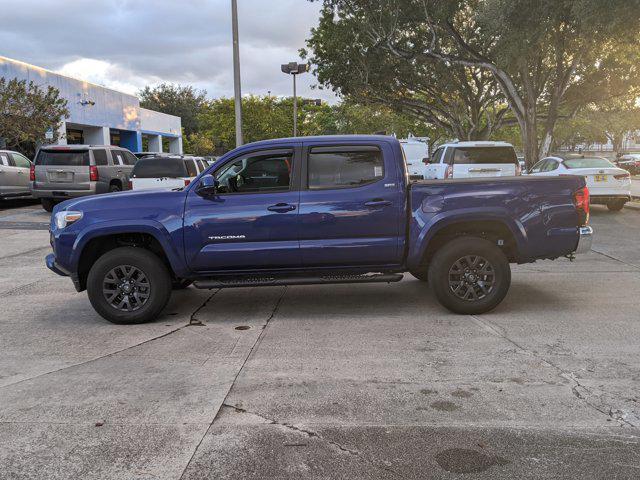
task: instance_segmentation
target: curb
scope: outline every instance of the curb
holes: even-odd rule
[[[624,208],[628,208],[634,210],[640,210],[640,203],[636,202],[632,202],[625,204]]]

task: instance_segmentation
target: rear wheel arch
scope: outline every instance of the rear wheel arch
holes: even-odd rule
[[[123,186],[122,182],[118,179],[112,179],[109,184],[109,191],[113,191],[112,189],[113,187],[117,187],[118,190],[121,191],[123,190]]]
[[[498,219],[482,219],[473,221],[463,220],[449,222],[438,227],[430,227],[434,230],[426,241],[426,245],[421,254],[416,270],[420,269],[426,271],[431,259],[439,249],[454,239],[467,236],[483,238],[495,244],[502,250],[509,262],[517,262],[520,256],[517,236],[505,221]]]

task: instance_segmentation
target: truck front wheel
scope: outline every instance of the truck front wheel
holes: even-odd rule
[[[467,236],[454,239],[439,249],[432,258],[429,267],[429,282],[439,302],[453,312],[461,314],[479,314],[487,312],[494,308],[503,300],[507,293],[511,282],[511,273],[508,260],[504,254],[496,245],[485,239],[477,237]]]
[[[166,305],[171,295],[172,285],[170,274],[160,258],[151,252],[142,248],[130,247],[121,247],[110,251],[101,256],[90,269],[87,281],[87,290],[90,302],[94,308],[102,317],[115,324],[135,324],[144,323],[155,319]]]

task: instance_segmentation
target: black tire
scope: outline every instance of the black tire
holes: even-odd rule
[[[166,305],[170,297],[172,284],[170,274],[160,258],[148,250],[134,247],[122,247],[110,251],[101,256],[92,266],[87,279],[87,290],[90,302],[98,314],[110,322],[117,324],[139,324],[154,320],[160,313]],[[121,266],[132,267],[141,272],[147,286],[141,289],[140,294],[147,294],[147,298],[133,310],[127,311],[119,309],[107,300],[106,294],[103,290],[104,286],[108,285],[113,288],[106,277]],[[127,307],[131,306],[131,298],[137,292],[130,292]],[[113,303],[124,297],[123,293],[119,293]],[[121,289],[115,288],[111,291],[122,291]]]
[[[409,273],[419,280],[423,282],[428,282],[428,269],[426,268],[419,268],[415,270],[410,270],[410,272]]]
[[[495,308],[505,297],[509,289],[511,281],[511,274],[509,262],[505,255],[496,245],[485,239],[477,237],[467,236],[454,239],[439,249],[431,260],[429,268],[429,282],[439,302],[452,312],[462,314],[479,314],[487,312]],[[476,266],[472,266],[476,258],[480,258]],[[459,268],[468,264],[469,269]],[[492,284],[487,288],[487,282]]]
[[[177,279],[172,281],[172,289],[175,290],[181,290],[189,287],[193,282],[192,280],[181,279]]]
[[[622,200],[618,200],[612,201],[607,203],[607,208],[611,211],[613,212],[617,212],[622,210],[627,201],[626,199],[620,199]]]
[[[109,187],[109,193],[119,192],[123,190],[122,189],[118,184],[111,184]]]
[[[55,201],[51,199],[47,198],[41,198],[41,204],[43,209],[48,212],[52,212],[53,209],[55,205]]]

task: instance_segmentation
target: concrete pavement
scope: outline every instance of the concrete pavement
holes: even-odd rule
[[[640,288],[640,212],[628,208],[617,215],[595,206],[591,218],[597,234],[593,252],[572,263],[565,260],[513,267],[513,286],[504,304],[488,315],[465,317],[443,311],[424,284],[410,278],[398,284],[291,287],[176,292],[161,319],[149,325],[114,326],[95,315],[85,295],[74,292],[71,282],[48,273],[41,261],[48,248],[48,233],[35,227],[48,219],[36,206],[0,211],[0,302],[0,477],[13,479],[72,478],[170,479],[237,478],[453,478],[466,474],[473,478],[637,478],[640,471],[640,368],[638,300],[634,293]]]

